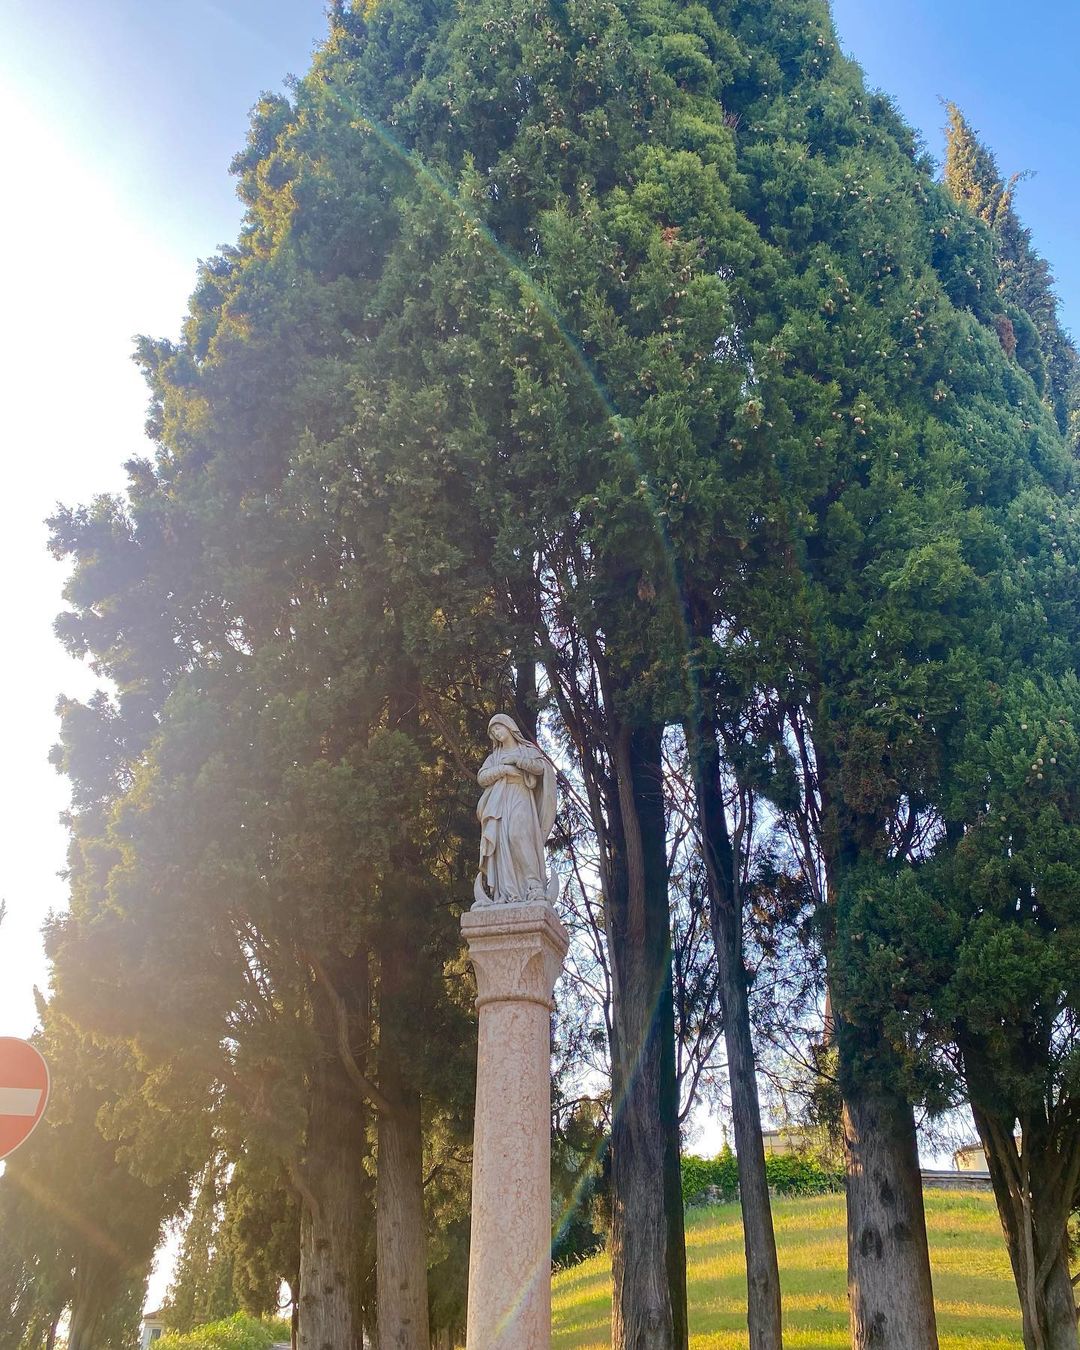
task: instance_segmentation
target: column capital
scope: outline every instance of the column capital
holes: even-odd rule
[[[476,1008],[497,1002],[537,1003],[550,1011],[553,1007],[553,990],[569,946],[567,931],[552,907],[544,902],[518,905],[493,905],[469,910],[461,916],[461,931],[469,945],[469,955],[476,973],[478,992]]]

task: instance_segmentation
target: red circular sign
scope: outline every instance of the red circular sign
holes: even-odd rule
[[[47,1064],[38,1050],[25,1041],[9,1037],[0,1037],[0,1160],[10,1154],[28,1138],[41,1119],[48,1099],[50,1082]]]

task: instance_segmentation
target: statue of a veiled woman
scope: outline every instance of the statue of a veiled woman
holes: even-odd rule
[[[526,739],[510,716],[499,714],[492,718],[487,729],[493,748],[479,772],[478,781],[483,791],[476,811],[481,824],[480,867],[474,887],[476,906],[553,902],[559,894],[558,876],[548,874],[544,846],[554,824],[556,809],[556,781],[554,768],[536,745]]]

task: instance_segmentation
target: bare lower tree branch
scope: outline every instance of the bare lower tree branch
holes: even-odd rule
[[[306,1181],[300,1164],[294,1158],[286,1158],[284,1164],[290,1184],[299,1197],[307,1206],[313,1218],[317,1223],[321,1215],[321,1207],[317,1198],[311,1190]]]
[[[335,1018],[338,1052],[348,1077],[361,1096],[383,1114],[392,1114],[393,1110],[391,1103],[361,1071],[357,1063],[350,1044],[348,1010],[344,1000],[335,988],[319,958],[309,953],[308,959],[329,1002]]]

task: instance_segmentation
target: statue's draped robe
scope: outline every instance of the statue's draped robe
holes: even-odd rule
[[[546,900],[548,882],[544,844],[555,820],[555,776],[552,767],[536,747],[515,737],[514,745],[496,748],[486,759],[477,779],[484,790],[476,811],[481,824],[480,871],[495,903],[526,903]]]

